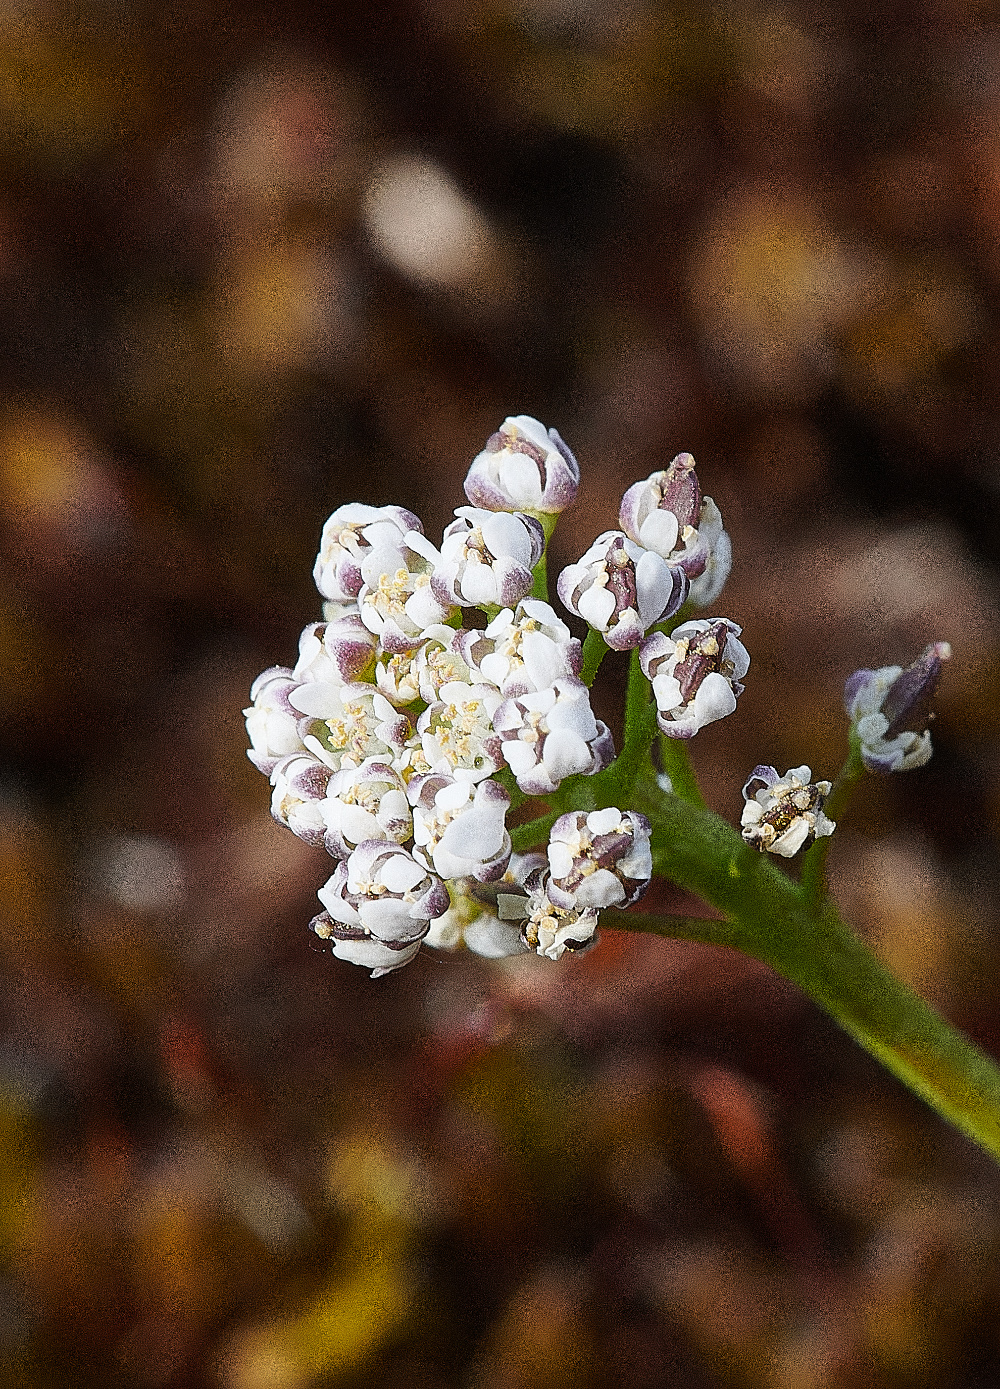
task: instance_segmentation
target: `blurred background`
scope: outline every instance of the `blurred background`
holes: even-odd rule
[[[845,751],[842,680],[858,666],[908,662],[928,640],[951,640],[929,768],[865,787],[833,842],[832,867],[844,911],[888,963],[997,1055],[997,951],[1000,262],[1000,14],[985,0],[768,4],[766,0],[395,0],[335,6],[20,0],[0,5],[0,607],[2,988],[0,992],[0,1376],[17,1389],[305,1389],[313,1385],[487,1388],[977,1389],[1000,1381],[1000,1171],[880,1070],[791,986],[735,953],[609,932],[586,957],[499,963],[429,953],[382,981],[313,951],[307,925],[331,862],[270,822],[266,781],[247,762],[241,710],[261,668],[294,661],[299,628],[321,615],[310,572],[323,519],[348,499],[417,509],[434,540],[452,513],[468,463],[507,414],[529,413],[558,428],[582,461],[583,489],[554,538],[556,569],[614,522],[623,488],[689,449],[732,534],[736,561],[718,610],[742,624],[753,663],[737,716],[702,733],[692,751],[715,809],[736,820],[742,782],[758,761],[834,775]],[[594,699],[614,727],[624,665],[609,659]]]

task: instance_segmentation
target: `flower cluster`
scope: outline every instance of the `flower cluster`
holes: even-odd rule
[[[565,607],[591,629],[586,649],[547,601],[544,552],[557,516],[576,496],[580,468],[559,435],[528,416],[508,418],[473,461],[465,481],[466,499],[436,547],[409,509],[351,503],[337,508],[324,525],[313,574],[326,618],[303,629],[294,667],[270,667],[255,680],[246,717],[251,761],[271,781],[271,813],[282,826],[336,860],[311,928],[334,954],[383,975],[411,961],[423,943],[496,957],[530,951],[554,959],[592,944],[601,910],[628,908],[640,898],[653,873],[653,827],[644,815],[608,803],[646,779],[646,794],[672,795],[671,760],[700,729],[734,712],[751,662],[738,625],[727,617],[691,617],[692,610],[714,605],[731,567],[731,546],[717,505],[702,493],[689,453],[624,492],[616,530],[608,530],[559,575],[556,588]],[[919,766],[930,756],[929,703],[950,647],[936,642],[912,666],[856,671],[844,691],[856,757],[879,772]],[[784,774],[762,764],[743,787],[742,837],[759,850],[789,857],[836,828],[823,807],[832,786],[801,766]],[[633,653],[625,756],[616,767],[611,733],[595,714],[583,675],[607,649]],[[515,853],[507,813],[530,796],[543,799],[531,816],[519,809],[527,853]],[[638,773],[652,733],[654,708],[663,759]],[[639,672],[646,677],[644,711],[634,703]],[[578,779],[608,772],[588,787]]]
[[[611,734],[593,711],[581,674],[582,646],[548,602],[531,595],[547,537],[542,521],[572,502],[580,476],[576,461],[557,434],[522,415],[507,420],[473,463],[465,483],[469,504],[458,508],[438,548],[425,535],[419,517],[399,506],[341,505],[324,524],[314,576],[328,618],[304,629],[295,666],[270,668],[255,681],[246,715],[251,761],[271,779],[273,817],[310,845],[324,848],[338,863],[319,895],[323,908],[311,927],[335,954],[384,975],[411,960],[425,938],[436,944],[465,943],[490,955],[531,948],[552,958],[592,940],[599,906],[633,901],[650,877],[649,834],[640,817],[612,811],[616,828],[598,831],[593,859],[601,883],[612,877],[619,888],[599,903],[579,887],[567,889],[565,873],[513,854],[506,820],[515,783],[521,796],[552,795],[570,777],[598,773],[615,757]],[[503,886],[529,905],[515,930],[494,906]],[[476,608],[485,613],[486,623],[466,620]]]

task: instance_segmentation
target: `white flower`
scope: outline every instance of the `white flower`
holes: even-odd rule
[[[731,567],[731,542],[723,528],[721,514],[711,498],[703,497],[694,469],[695,461],[690,453],[680,453],[666,468],[631,486],[623,496],[619,520],[621,528],[631,539],[683,569],[691,581],[690,599],[698,606],[704,606],[718,596]]]
[[[739,639],[741,628],[729,619],[698,619],[682,624],[669,635],[654,632],[644,642],[639,653],[641,668],[651,682],[657,709],[657,722],[663,732],[671,737],[690,738],[707,724],[731,714],[744,687],[741,682],[749,667],[749,656]]]
[[[584,950],[594,943],[598,916],[597,908],[582,906],[561,907],[551,900],[548,890],[550,879],[543,857],[536,855],[525,856],[517,878],[521,891],[498,892],[497,907],[500,922],[519,922],[521,940],[528,949],[553,960],[558,960],[565,952]]]
[[[606,725],[594,717],[587,687],[575,677],[558,678],[551,687],[504,700],[493,714],[493,725],[502,740],[502,752],[522,791],[529,795],[544,795],[552,793],[564,779],[572,775],[596,773],[609,763],[614,754],[613,742]]]
[[[424,631],[433,625],[445,622],[452,612],[452,604],[439,601],[432,588],[432,577],[441,558],[434,546],[417,530],[406,535],[406,545],[402,553],[395,549],[373,551],[362,563],[364,582],[358,594],[359,613],[365,626],[378,637],[384,651],[394,653],[411,651],[417,646]]]
[[[600,536],[577,563],[566,566],[557,582],[558,595],[566,607],[604,635],[607,645],[617,650],[629,650],[639,645],[645,632],[653,625],[670,617],[681,607],[688,593],[688,578],[680,566],[668,564],[661,556],[637,544],[620,531],[608,531]]]
[[[457,519],[446,528],[441,548],[441,559],[434,572],[432,586],[441,603],[471,606],[511,606],[530,593],[533,582],[532,570],[544,551],[545,538],[542,526],[535,517],[523,514],[459,507],[455,513]]]
[[[560,816],[552,826],[547,852],[550,871],[547,890],[550,901],[564,909],[627,907],[637,901],[647,889],[652,873],[652,860],[650,846],[651,827],[647,818],[638,812],[622,811],[613,807],[588,813],[577,810]]]
[[[374,552],[384,554],[394,552],[397,558],[393,568],[404,562],[405,538],[408,532],[422,530],[421,521],[412,513],[396,505],[378,508],[358,503],[350,503],[338,508],[327,520],[323,529],[319,551],[314,568],[314,579],[321,596],[336,603],[346,603],[356,600],[363,582],[363,563]]]
[[[498,771],[503,765],[501,741],[493,726],[492,716],[501,701],[501,694],[491,686],[453,681],[440,687],[440,698],[422,713],[416,723],[422,750],[430,771],[447,773],[459,780],[480,781]]]
[[[441,691],[444,685],[456,681],[472,684],[477,683],[476,673],[466,657],[463,644],[465,638],[481,636],[479,632],[468,633],[463,629],[456,630],[438,623],[425,631],[423,640],[414,657],[414,663],[420,698],[428,704],[433,704],[441,698]]]
[[[289,702],[289,696],[298,686],[299,682],[289,668],[271,667],[260,674],[253,683],[250,693],[252,705],[244,710],[247,732],[252,745],[246,755],[263,774],[269,775],[279,760],[288,754],[302,751],[303,744],[298,731],[302,716]]]
[[[467,780],[457,780],[442,774],[428,774],[414,777],[407,786],[408,798],[413,810],[415,856],[446,880],[465,877],[486,881],[502,876],[510,860],[511,842],[504,820],[511,801],[507,793],[496,781],[484,780],[475,785]]]
[[[757,766],[742,790],[745,802],[741,820],[743,840],[762,851],[767,851],[790,858],[812,839],[832,835],[836,825],[823,812],[824,800],[832,788],[829,781],[811,782],[811,769],[805,765],[791,769],[781,778],[773,766]]]
[[[382,841],[364,841],[337,868],[318,895],[326,910],[311,921],[311,929],[330,946],[333,954],[372,969],[373,978],[399,968],[413,958],[428,929],[429,921],[447,911],[450,901],[446,886],[404,847]]]
[[[523,599],[514,612],[506,608],[482,632],[476,631],[461,634],[460,648],[469,660],[475,663],[480,674],[508,697],[549,688],[560,677],[578,676],[582,665],[582,646],[548,604],[539,599]]]
[[[845,706],[855,728],[863,762],[869,770],[884,773],[913,769],[926,764],[932,754],[931,736],[927,725],[932,717],[930,703],[938,685],[944,661],[951,657],[951,647],[946,641],[930,644],[909,667],[892,666],[873,670],[859,670],[849,677],[845,687]]]
[[[579,465],[555,429],[548,430],[534,418],[522,415],[507,418],[472,463],[464,485],[466,495],[473,506],[493,511],[522,511],[538,513],[559,513],[575,499],[580,476]]]
[[[314,682],[298,686],[289,697],[291,705],[305,716],[302,725],[304,746],[333,770],[340,770],[342,766],[359,767],[370,758],[393,759],[401,754],[412,732],[412,724],[406,716],[396,711],[374,686],[361,682],[339,685]]]
[[[271,807],[273,817],[305,842],[317,847],[324,846],[326,828],[323,809],[332,773],[329,766],[305,752],[291,754],[279,760],[269,776],[273,788]]]
[[[322,811],[326,832],[324,845],[333,856],[346,858],[362,842],[368,840],[387,840],[402,844],[412,837],[412,817],[403,781],[397,772],[385,762],[374,758],[356,768],[345,767],[330,780]]]
[[[355,613],[332,621],[309,624],[301,633],[299,641],[299,657],[293,672],[298,682],[341,684],[358,680],[372,663],[377,647],[377,639],[362,623],[359,615]]]
[[[500,879],[484,884],[471,878],[454,880],[449,885],[453,903],[448,912],[433,922],[424,943],[435,948],[453,950],[463,945],[472,952],[486,958],[497,959],[525,953],[529,948],[523,940],[519,923],[500,919],[496,912],[499,895],[513,892],[523,899],[523,885],[527,876],[546,862],[541,855],[512,854],[508,868]]]

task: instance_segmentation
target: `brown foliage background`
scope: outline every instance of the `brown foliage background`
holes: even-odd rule
[[[0,1009],[0,1345],[4,1382],[33,1389],[360,1386],[975,1389],[1000,1374],[998,1174],[779,979],[733,954],[610,933],[586,958],[501,964],[429,954],[381,982],[312,951],[306,925],[330,863],[270,823],[266,785],[245,759],[241,709],[258,670],[293,659],[298,629],[319,615],[310,570],[323,518],[343,500],[409,505],[439,535],[472,457],[506,414],[529,412],[558,427],[582,461],[584,490],[554,539],[558,567],[613,522],[623,487],[689,448],[733,535],[737,562],[721,606],[743,626],[753,664],[737,717],[703,732],[693,750],[716,809],[735,819],[741,784],[756,761],[834,774],[845,749],[839,688],[853,668],[909,660],[928,639],[953,642],[929,769],[865,788],[833,846],[838,896],[878,952],[988,1048],[1000,1050],[996,994],[998,374],[1000,363],[1000,26],[994,6],[971,0],[831,4],[546,0],[384,0],[376,6],[139,5],[26,1],[0,17],[0,536],[2,999]],[[614,724],[623,672],[612,662],[595,695]]]

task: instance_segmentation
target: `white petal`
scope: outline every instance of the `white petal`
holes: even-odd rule
[[[639,539],[644,547],[666,559],[676,547],[678,534],[678,522],[676,516],[668,510],[656,508],[642,522],[639,533]]]
[[[615,611],[616,601],[614,596],[607,587],[593,585],[580,595],[576,605],[578,613],[590,626],[602,631],[606,629]]]

